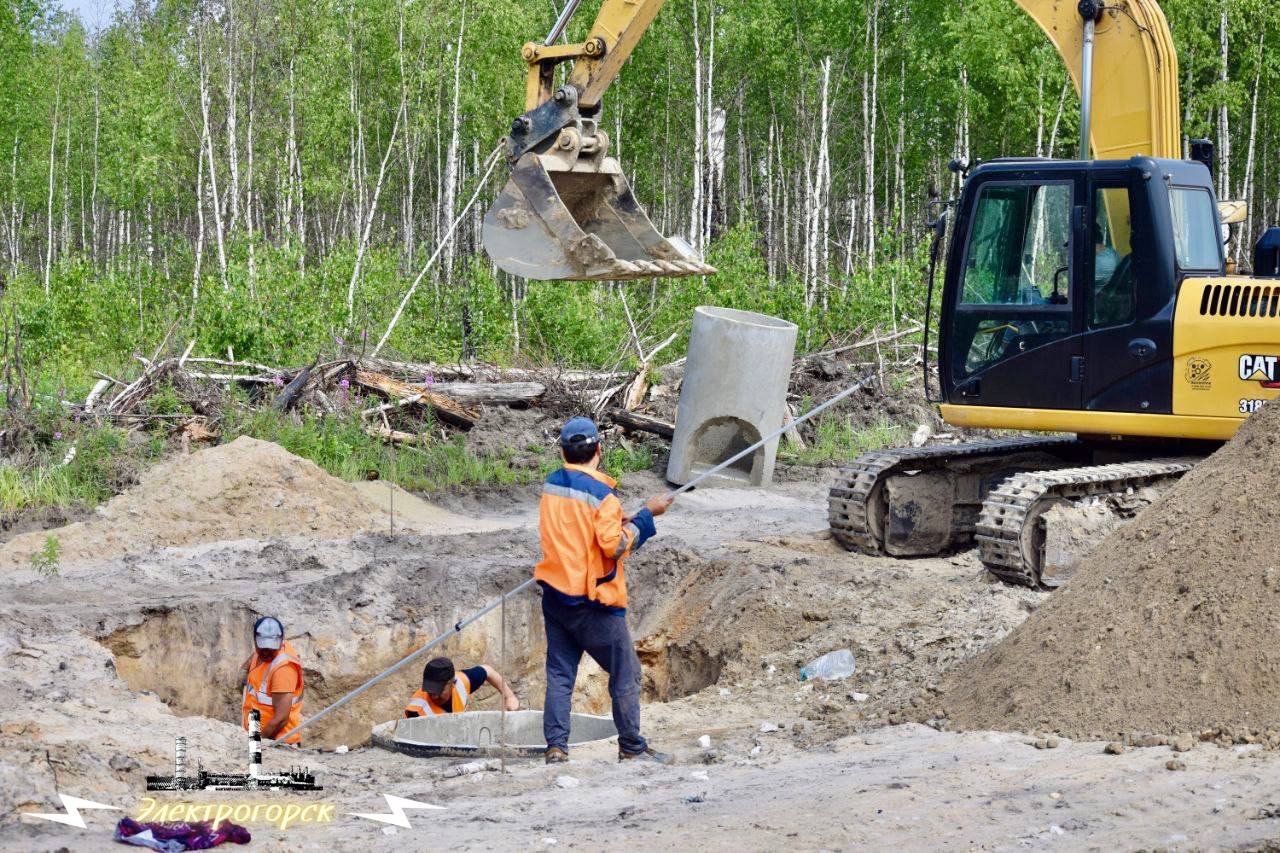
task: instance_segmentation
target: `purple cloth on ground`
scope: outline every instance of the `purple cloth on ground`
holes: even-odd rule
[[[227,821],[221,822],[215,830],[208,822],[187,823],[183,822],[141,824],[128,817],[120,819],[116,829],[116,840],[130,843],[129,838],[140,833],[150,830],[154,839],[161,842],[177,842],[185,850],[201,850],[213,848],[223,843],[248,844],[252,837],[246,828]],[[165,849],[163,846],[152,849]]]

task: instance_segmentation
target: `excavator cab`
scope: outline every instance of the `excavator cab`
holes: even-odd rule
[[[961,417],[1001,425],[1001,410],[1040,410],[1047,424],[1055,410],[1164,414],[1173,412],[1173,316],[1179,282],[1188,276],[1221,275],[1225,264],[1210,173],[1201,163],[1134,157],[1126,161],[998,160],[979,166],[968,176],[957,210],[943,293],[939,372],[947,413],[962,409]],[[974,406],[994,410],[984,417],[973,412]]]
[[[527,279],[606,280],[707,275],[715,272],[682,238],[661,236],[637,201],[617,159],[608,156],[609,139],[597,124],[603,94],[660,8],[663,0],[605,0],[586,41],[575,44],[556,44],[579,2],[570,0],[544,43],[527,43],[522,50],[528,69],[525,113],[515,119],[504,144],[511,177],[484,218],[482,242],[487,253],[502,270]],[[562,86],[554,87],[556,66],[572,60],[573,69]]]

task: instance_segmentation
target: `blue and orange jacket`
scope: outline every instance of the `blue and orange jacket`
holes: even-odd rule
[[[567,464],[546,478],[540,503],[540,531],[543,557],[534,570],[534,576],[547,594],[568,605],[591,604],[619,614],[624,614],[627,603],[624,559],[656,533],[653,515],[645,508],[631,518],[625,518],[615,487],[617,482],[602,472],[578,465]]]

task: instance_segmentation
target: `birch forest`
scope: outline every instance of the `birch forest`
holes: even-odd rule
[[[634,331],[685,329],[693,306],[708,303],[765,311],[797,321],[811,350],[861,329],[901,327],[922,317],[926,200],[955,193],[949,159],[1024,154],[1070,156],[1077,146],[1078,100],[1055,51],[1012,0],[670,0],[606,97],[602,122],[638,196],[662,233],[683,235],[723,271],[710,278],[606,285],[520,281],[496,271],[479,248],[479,219],[505,179],[503,163],[484,181],[496,145],[523,107],[522,43],[546,36],[560,0],[192,0],[122,1],[110,21],[93,30],[46,0],[0,0],[0,277],[6,326],[21,329],[28,361],[63,367],[110,364],[178,329],[202,351],[304,364],[325,347],[372,347],[404,304],[387,347],[411,358],[605,364]],[[1280,221],[1280,18],[1265,0],[1165,0],[1180,59],[1185,135],[1214,139],[1220,156],[1220,196],[1247,200],[1250,217],[1236,246],[1245,260],[1260,227]],[[597,7],[586,2],[568,35],[581,38]]]

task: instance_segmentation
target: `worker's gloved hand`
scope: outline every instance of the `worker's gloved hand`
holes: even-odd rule
[[[674,501],[674,497],[666,496],[655,496],[648,499],[645,506],[651,513],[655,517],[663,515],[670,507]]]

